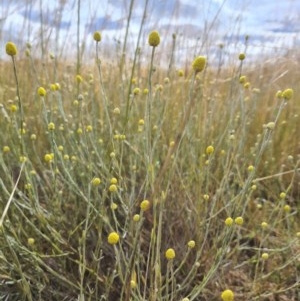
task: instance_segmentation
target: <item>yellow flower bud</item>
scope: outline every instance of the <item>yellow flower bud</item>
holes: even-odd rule
[[[159,31],[153,31],[149,34],[148,39],[148,41],[149,45],[153,47],[157,47],[159,45],[160,41],[160,36],[158,32]]]
[[[6,47],[5,47],[7,55],[14,56],[17,54],[17,49],[16,45],[12,42],[7,42]]]

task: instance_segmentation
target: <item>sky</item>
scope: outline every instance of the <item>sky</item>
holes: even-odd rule
[[[129,28],[129,45],[136,45],[137,37],[141,23],[146,1],[148,1],[147,11],[141,43],[141,48],[147,45],[147,33],[154,29],[160,32],[164,45],[171,45],[173,32],[178,38],[178,52],[204,52],[217,51],[220,44],[224,45],[224,49],[229,53],[243,51],[245,47],[245,35],[249,36],[247,50],[250,54],[257,55],[264,53],[278,53],[296,45],[300,46],[300,0],[277,0],[275,5],[275,0],[114,0],[98,1],[88,0],[80,0],[80,39],[85,42],[86,48],[93,44],[92,33],[96,30],[100,31],[106,44],[116,48],[124,41],[125,31],[131,4],[133,2],[131,20]],[[50,41],[49,51],[54,52],[62,51],[69,52],[76,49],[76,38],[78,14],[78,0],[58,0],[54,1],[40,0],[1,0],[0,5],[0,27],[1,45],[0,58],[3,57],[5,41],[11,40],[23,45],[27,43],[38,44],[41,38],[42,29],[44,42]]]

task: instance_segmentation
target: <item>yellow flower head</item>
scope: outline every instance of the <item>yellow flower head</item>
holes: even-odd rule
[[[148,211],[146,210],[150,209],[150,202],[147,200],[143,200],[140,205],[141,210],[144,211]]]
[[[99,31],[95,31],[93,35],[93,37],[96,42],[100,42],[102,37],[100,32]]]
[[[4,146],[3,148],[3,152],[6,153],[10,152],[10,147],[8,146]]]
[[[119,206],[115,203],[112,203],[111,206],[110,206],[112,210],[116,210],[118,207]]]
[[[181,69],[180,68],[177,72],[177,73],[179,77],[183,77],[184,75],[184,71]]]
[[[115,184],[111,184],[109,187],[109,191],[112,192],[117,192],[117,186]]]
[[[32,237],[28,238],[28,240],[27,241],[29,246],[33,246],[35,243],[35,242],[34,238],[30,238]]]
[[[209,155],[213,153],[214,151],[214,147],[211,145],[207,147],[206,150],[206,154]]]
[[[149,34],[148,39],[148,41],[149,45],[153,47],[157,47],[160,43],[160,36],[158,32],[159,31],[153,31]]]
[[[115,107],[117,108],[114,108],[113,113],[116,115],[120,115],[121,112],[119,107]]]
[[[17,49],[16,45],[12,42],[7,42],[6,47],[5,47],[7,55],[14,56],[17,54]]]
[[[78,74],[77,76],[76,74],[76,79],[77,83],[81,83],[83,80],[82,76]]]
[[[223,291],[221,295],[222,300],[225,301],[233,301],[234,299],[234,293],[229,289],[227,289]]]
[[[240,75],[239,81],[241,84],[245,84],[246,82],[246,76],[242,75],[241,77]]]
[[[94,178],[93,179],[91,182],[93,186],[99,186],[101,182],[100,178],[96,177]]]
[[[263,253],[261,256],[263,260],[267,260],[269,258],[269,254],[267,253]]]
[[[112,179],[111,177],[110,183],[113,184],[117,184],[118,182],[118,181],[114,176]]]
[[[189,248],[194,248],[196,244],[194,240],[190,240],[187,244]]]
[[[293,96],[293,89],[289,88],[287,89],[285,89],[282,93],[282,97],[286,100],[290,100]]]
[[[140,219],[140,215],[139,214],[135,214],[133,217],[133,221],[136,222],[138,222]]]
[[[243,61],[245,58],[246,57],[244,53],[240,53],[239,56],[239,60]]]
[[[276,98],[280,98],[278,99],[282,98],[282,91],[280,90],[279,89],[276,93]]]
[[[119,234],[115,232],[111,232],[108,236],[108,243],[113,245],[118,243],[119,239]]]
[[[197,56],[199,57],[195,58],[192,64],[193,69],[196,73],[199,72],[203,71],[206,65],[206,57],[202,56]]]
[[[249,173],[250,172],[254,171],[254,166],[253,165],[249,165],[247,169],[248,169]]]
[[[279,196],[281,200],[282,199],[285,199],[286,197],[286,193],[285,192],[281,192]]]
[[[39,96],[44,97],[46,95],[46,91],[43,87],[39,87],[37,91]]]
[[[11,112],[13,113],[17,111],[18,109],[19,108],[15,105],[13,103],[10,107]]]
[[[245,89],[249,89],[250,85],[250,82],[246,82],[245,84],[244,82],[244,87]]]
[[[233,219],[230,217],[229,217],[225,219],[225,225],[230,226],[233,224]]]
[[[92,128],[93,129],[91,125],[87,125],[89,126],[86,126],[86,132],[92,132]]]
[[[134,87],[133,94],[135,95],[139,95],[140,91],[140,89],[136,87],[135,89]]]
[[[174,249],[170,248],[168,249],[167,249],[165,253],[165,257],[169,260],[170,260],[174,259],[176,255]]]
[[[235,219],[235,224],[240,225],[242,225],[244,221],[243,219],[244,218],[240,216],[236,218]]]
[[[48,125],[48,130],[51,131],[55,130],[55,124],[52,122],[51,121]]]
[[[53,161],[53,158],[51,154],[47,154],[44,156],[44,160],[49,163]]]

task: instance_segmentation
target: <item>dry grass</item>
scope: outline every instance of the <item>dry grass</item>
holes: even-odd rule
[[[0,296],[5,300],[182,300],[219,300],[222,291],[227,288],[235,292],[236,299],[259,300],[298,300],[300,279],[299,222],[299,177],[300,147],[297,137],[300,126],[299,90],[298,85],[300,75],[294,52],[282,58],[271,58],[267,61],[247,63],[247,56],[242,67],[237,54],[234,64],[217,68],[210,60],[206,69],[198,74],[192,71],[192,58],[183,76],[178,76],[177,68],[152,70],[148,67],[159,62],[158,45],[146,65],[136,64],[134,72],[127,66],[120,75],[118,65],[102,57],[92,65],[81,63],[82,82],[76,78],[76,65],[48,58],[45,62],[34,58],[34,50],[25,58],[15,57],[23,115],[17,97],[12,62],[2,62],[0,77],[2,103],[0,121],[1,154],[0,207],[3,213],[0,240]],[[275,96],[278,90],[294,88],[294,97],[289,100]],[[107,237],[113,231],[117,232],[120,239],[116,245],[108,244]],[[165,251],[172,247],[177,255],[171,260],[165,259]],[[149,200],[151,207],[145,211],[139,208],[142,200]],[[240,75],[245,75],[251,86],[245,88],[240,82]],[[43,86],[48,93],[44,96],[38,95],[37,88]],[[233,219],[232,225],[224,225],[228,216]],[[187,246],[190,240],[195,240],[195,248]],[[117,191],[111,186],[114,182],[117,178]],[[243,217],[243,223],[238,225],[237,217]],[[262,259],[262,253],[268,253],[268,259]],[[99,178],[102,183],[95,183],[94,178]],[[10,202],[7,213],[3,210]],[[99,46],[106,48],[104,40]]]

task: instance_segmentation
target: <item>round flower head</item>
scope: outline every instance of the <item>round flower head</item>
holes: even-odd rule
[[[197,56],[199,57],[195,58],[192,64],[193,69],[196,73],[199,72],[203,71],[206,65],[206,57],[202,56]]]
[[[179,69],[177,73],[179,77],[183,77],[184,76],[184,72],[181,68],[180,71]]]
[[[236,224],[241,226],[242,225],[244,221],[242,217],[240,216],[236,218],[235,219],[235,224]]]
[[[284,207],[284,211],[287,213],[289,213],[291,211],[291,207],[289,205],[285,205]]]
[[[136,222],[138,222],[140,219],[140,215],[139,214],[135,214],[133,217],[133,221]]]
[[[117,184],[118,182],[118,180],[117,179],[113,177],[112,179],[111,177],[110,183],[113,184]]]
[[[150,207],[150,202],[147,200],[143,200],[140,205],[141,210],[143,211],[147,211]]]
[[[159,31],[153,31],[149,34],[148,39],[148,41],[149,45],[153,47],[157,47],[160,43],[160,36],[158,32]]]
[[[290,100],[293,96],[293,89],[289,89],[291,88],[284,90],[282,93],[282,97],[286,100]]]
[[[118,233],[114,232],[111,232],[108,236],[108,243],[113,245],[118,243],[119,239],[119,237]]]
[[[77,76],[76,74],[76,79],[77,83],[81,83],[83,80],[82,76],[78,74]]]
[[[167,249],[165,253],[165,257],[169,260],[170,260],[174,259],[176,255],[175,256],[175,252],[174,249],[170,248],[168,249]]]
[[[140,89],[136,87],[135,89],[134,87],[133,94],[135,95],[139,95],[140,91]]]
[[[99,186],[101,182],[100,178],[96,177],[94,178],[93,178],[91,182],[93,186]]]
[[[34,238],[30,238],[32,237],[28,238],[28,240],[27,241],[29,246],[33,246],[35,243],[35,242]]]
[[[55,130],[55,124],[52,122],[51,121],[48,125],[48,130],[51,131]]]
[[[242,75],[241,77],[240,75],[239,82],[242,84],[246,83],[246,76]]]
[[[229,217],[225,219],[225,225],[230,226],[233,224],[233,219],[230,217]]]
[[[37,93],[38,91],[38,95],[42,97],[44,97],[46,95],[46,91],[43,87],[39,87]]]
[[[279,89],[276,93],[276,98],[280,98],[278,99],[282,98],[282,91],[280,90]]]
[[[101,33],[99,31],[95,31],[93,35],[93,37],[96,42],[100,42],[102,37],[101,38]]]
[[[286,193],[285,192],[281,192],[279,196],[281,200],[282,199],[285,199],[286,197]]]
[[[4,146],[3,148],[3,152],[6,153],[10,152],[10,147],[8,146]]]
[[[223,291],[221,295],[222,300],[225,301],[233,301],[234,299],[234,293],[229,289],[227,289]]]
[[[194,248],[196,244],[194,240],[190,240],[187,244],[189,248]]]
[[[117,186],[115,184],[111,184],[109,187],[109,191],[112,192],[117,192]]]
[[[7,42],[6,47],[5,47],[7,55],[14,56],[17,54],[17,49],[16,45],[12,42]]]
[[[214,151],[214,147],[211,145],[207,147],[206,150],[206,154],[209,155],[213,153]]]
[[[244,53],[240,53],[239,56],[239,60],[243,61],[245,58],[246,57]]]

